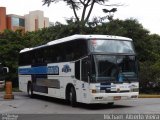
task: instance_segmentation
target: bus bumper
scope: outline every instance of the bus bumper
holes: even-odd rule
[[[128,100],[134,100],[138,99],[138,97],[139,93],[137,92],[129,92],[127,93],[99,93],[91,94],[91,98],[90,96],[91,99],[87,102],[90,104],[95,103],[107,103],[119,101]]]

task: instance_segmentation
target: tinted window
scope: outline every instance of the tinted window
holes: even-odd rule
[[[71,41],[63,43],[56,45],[51,46],[50,49],[51,55],[50,53],[51,61],[54,62],[62,62],[73,61],[79,59],[84,56],[87,55],[88,49],[87,45],[87,41],[85,40],[74,40],[72,41]]]
[[[51,63],[64,62],[73,61],[81,58],[87,55],[88,53],[88,49],[87,40],[74,40],[72,41],[66,42],[50,46],[41,48],[31,51],[23,53],[20,54],[20,59],[19,61],[20,65],[29,65],[34,64]]]
[[[19,56],[19,65],[30,65],[32,60],[32,56],[31,52],[27,52],[25,53],[21,53]]]
[[[89,70],[89,65],[88,58],[86,58],[82,60],[82,73],[81,71],[82,75],[82,81],[88,82],[88,78]]]
[[[80,61],[76,61],[75,64],[75,78],[79,80],[80,80]]]
[[[20,18],[19,19],[19,26],[25,27],[23,26],[25,26],[25,22],[24,19]]]

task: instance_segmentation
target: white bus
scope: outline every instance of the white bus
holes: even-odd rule
[[[41,46],[30,48],[26,48],[20,51],[19,60],[19,66],[18,70],[19,74],[19,87],[21,91],[28,92],[28,94],[31,98],[35,94],[53,97],[62,99],[66,99],[73,106],[75,106],[77,102],[89,104],[96,103],[107,103],[112,104],[116,101],[121,100],[132,100],[138,98],[139,91],[138,70],[138,66],[136,54],[133,45],[132,40],[128,38],[116,36],[102,35],[74,35],[49,42],[46,44]]]

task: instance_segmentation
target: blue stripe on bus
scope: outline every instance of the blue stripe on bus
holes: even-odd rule
[[[21,74],[27,74],[25,75],[34,74],[51,74],[58,75],[59,73],[59,67],[57,66],[39,66],[39,67],[25,68],[19,68],[18,73]]]
[[[41,66],[39,67],[25,68],[19,68],[19,74],[47,74],[47,67],[45,66]]]

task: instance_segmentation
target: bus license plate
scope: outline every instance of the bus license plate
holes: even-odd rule
[[[114,96],[114,100],[120,100],[121,98],[121,96]]]

